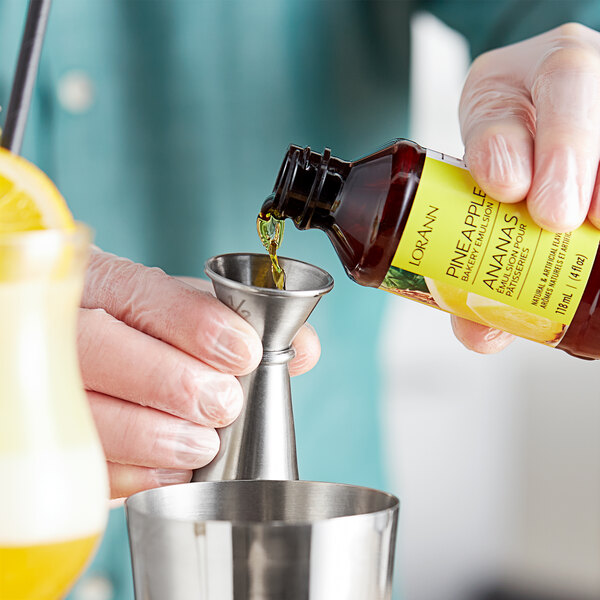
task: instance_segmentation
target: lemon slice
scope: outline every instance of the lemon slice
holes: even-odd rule
[[[431,294],[436,303],[440,308],[457,316],[472,320],[479,321],[478,317],[467,305],[468,292],[452,285],[426,277],[424,279]]]
[[[51,180],[38,168],[23,158],[13,154],[7,150],[0,148],[0,233],[20,232],[44,229],[60,229],[71,231],[75,229],[75,222],[64,199]]]
[[[542,316],[536,315],[515,307],[510,306],[501,302],[483,297],[473,293],[468,293],[467,304],[477,316],[479,320],[491,326],[531,340],[546,343],[552,343],[559,340],[564,328],[562,324],[550,320]]]

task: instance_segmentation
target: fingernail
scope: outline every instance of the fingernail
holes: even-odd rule
[[[523,153],[517,152],[507,141],[503,134],[497,134],[490,137],[488,143],[489,162],[488,169],[488,180],[496,187],[511,195],[516,194],[522,194],[522,198],[529,187],[531,175],[531,163],[530,158]]]
[[[170,430],[160,435],[161,442],[172,454],[173,459],[179,467],[184,467],[190,469],[196,469],[209,463],[217,454],[219,447],[219,438],[217,433],[212,429],[184,421],[180,422]]]
[[[480,184],[484,186],[487,192],[497,200],[514,202],[524,199],[530,187],[532,174],[532,154],[530,144],[522,138],[513,136],[507,137],[504,132],[490,130],[482,137],[467,144],[465,160],[469,169]]]
[[[159,486],[187,483],[191,480],[192,472],[191,470],[182,470],[160,469],[154,469],[154,476],[155,480]]]
[[[320,344],[319,339],[313,326],[309,323],[305,323],[294,339],[292,348],[295,353],[289,364],[290,375],[294,375],[306,372],[308,368],[317,362],[320,355]]]
[[[244,374],[257,365],[261,357],[262,351],[258,337],[253,331],[243,330],[236,327],[228,326],[224,326],[221,330],[217,338],[214,349],[214,357],[220,367],[224,367],[230,370],[234,374],[239,375]]]
[[[484,335],[484,339],[486,342],[490,342],[502,337],[512,336],[513,335],[502,330],[490,328]]]
[[[587,181],[592,179],[588,174],[580,174],[581,165],[578,165],[575,154],[567,148],[540,159],[540,164],[536,166],[536,170],[544,173],[543,178],[535,182],[528,201],[528,208],[534,219],[542,226],[553,231],[559,232],[572,230],[578,227],[585,218],[591,195],[591,188]]]
[[[199,384],[196,399],[199,422],[214,427],[223,427],[233,422],[241,411],[243,403],[243,392],[239,381],[231,375],[219,374],[213,374],[209,379],[204,378]]]
[[[484,336],[484,339],[487,345],[486,353],[494,353],[500,351],[514,339],[514,335],[505,331],[496,329],[489,329]]]
[[[295,355],[288,364],[290,375],[293,375],[303,373],[307,370],[307,366],[311,363],[313,359],[309,354],[305,353],[299,353],[294,349]]]
[[[194,423],[211,427],[223,427],[234,421],[241,411],[243,403],[243,392],[239,381],[232,375],[221,373],[212,369],[208,371],[204,369],[187,369],[182,372],[181,385],[187,396],[186,404],[187,408],[185,418]]]

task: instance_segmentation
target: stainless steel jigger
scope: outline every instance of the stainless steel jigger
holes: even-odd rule
[[[330,274],[319,268],[300,261],[284,258],[278,259],[286,274],[286,290],[278,290],[273,283],[270,258],[265,254],[228,254],[211,258],[206,264],[205,272],[212,281],[217,298],[234,310],[254,327],[261,339],[263,346],[263,359],[255,371],[239,379],[244,392],[244,407],[238,419],[230,426],[219,430],[221,444],[219,455],[207,466],[194,472],[193,481],[250,480],[298,480],[298,471],[288,363],[294,355],[291,343],[299,329],[304,324],[322,296],[333,288],[333,280]]]
[[[210,258],[205,270],[213,282],[218,299],[233,308],[255,328],[263,341],[264,356],[257,370],[240,379],[246,396],[243,412],[233,425],[221,430],[221,448],[216,460],[193,475],[197,482],[154,489],[135,494],[126,503],[136,600],[390,600],[399,502],[394,496],[377,490],[341,484],[297,481],[298,475],[289,378],[287,363],[292,356],[291,341],[322,296],[333,287],[332,277],[323,270],[293,259],[279,259],[286,273],[286,291],[278,291],[274,286],[267,255],[235,254]]]

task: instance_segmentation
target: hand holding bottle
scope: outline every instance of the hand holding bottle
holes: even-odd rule
[[[122,497],[149,487],[190,481],[191,470],[205,466],[218,452],[219,440],[214,428],[226,426],[236,418],[242,407],[242,390],[235,377],[249,372],[256,367],[262,354],[260,341],[254,330],[239,316],[208,293],[195,288],[201,280],[178,280],[155,268],[149,268],[97,250],[93,254],[88,268],[79,321],[78,346],[83,379],[108,462],[112,497]],[[304,328],[294,342],[297,355],[290,365],[291,374],[297,374],[309,370],[318,360],[320,349],[317,337],[311,329]]]
[[[463,90],[459,112],[467,166],[482,189],[497,200],[515,203],[526,198],[528,211],[537,223],[550,231],[563,232],[575,229],[588,217],[596,227],[600,227],[600,188],[597,178],[600,149],[600,33],[579,24],[568,24],[523,42],[483,54],[473,62]],[[453,316],[454,333],[468,347],[480,352],[496,352],[509,344],[513,336]]]

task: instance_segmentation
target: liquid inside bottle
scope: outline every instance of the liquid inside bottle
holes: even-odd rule
[[[600,313],[597,309],[600,291],[600,262],[597,255],[600,233],[588,223],[573,233],[557,234],[541,230],[529,216],[524,203],[506,206],[489,197],[475,183],[461,161],[427,150],[408,140],[397,140],[372,154],[352,162],[332,157],[328,149],[321,154],[295,146],[289,148],[272,192],[263,205],[259,214],[279,220],[290,218],[299,230],[320,228],[329,238],[348,275],[360,285],[380,288],[480,323],[559,348],[581,358],[600,358]]]

